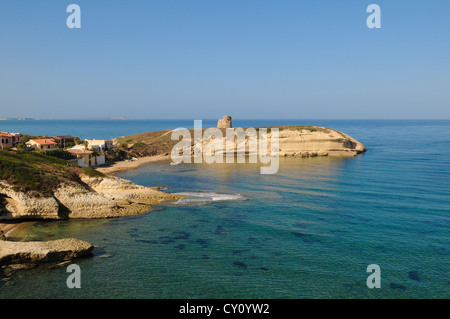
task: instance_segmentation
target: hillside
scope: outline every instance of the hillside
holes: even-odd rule
[[[14,190],[24,192],[31,192],[36,196],[50,196],[55,189],[60,185],[66,183],[73,183],[83,184],[78,175],[84,173],[83,169],[67,161],[35,152],[18,151],[14,152],[0,150],[0,179],[13,186]]]

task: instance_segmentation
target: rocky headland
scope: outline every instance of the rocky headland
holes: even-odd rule
[[[113,176],[107,176],[92,169],[84,169],[71,165],[66,161],[32,152],[18,152],[0,151],[0,222],[7,226],[6,230],[10,230],[11,222],[19,221],[107,218],[145,213],[151,210],[150,206],[166,200],[174,200],[181,197],[135,184],[130,181]],[[87,255],[93,248],[91,244],[68,238],[61,241],[43,242],[19,242],[0,240],[0,266],[12,263],[18,264],[64,260]]]
[[[15,190],[13,186],[0,180],[0,195],[5,203],[0,208],[0,220],[23,219],[29,220],[48,219],[58,220],[56,219],[81,218],[85,219],[94,218],[106,218],[137,214],[149,211],[149,205],[153,205],[165,200],[171,200],[179,198],[167,193],[137,185],[127,180],[112,176],[98,177],[81,176],[80,178],[84,185],[79,183],[69,183],[61,185],[49,196],[34,196],[34,194]]]
[[[330,128],[315,126],[279,126],[279,144],[278,155],[282,157],[304,157],[327,156],[354,156],[366,152],[366,147],[361,143],[352,137],[346,134]],[[175,141],[171,140],[172,130],[162,131],[142,133],[117,138],[113,141],[117,147],[121,147],[137,158],[141,157],[166,156],[170,155],[173,148],[180,140]],[[214,151],[225,152],[226,134],[231,125],[231,118],[226,118],[219,120],[218,127],[221,131],[224,138],[224,147],[220,150]],[[268,144],[271,140],[273,127],[264,127],[267,131]],[[202,149],[204,150],[213,139],[202,139]],[[249,139],[246,135],[245,140],[247,150],[246,153],[249,154]],[[191,136],[194,136],[194,130],[190,129]],[[257,132],[262,128],[255,128]],[[133,162],[128,165],[133,167]],[[236,148],[237,139],[235,142],[235,150]],[[202,129],[204,134],[206,129]],[[139,165],[138,160],[135,165]],[[247,127],[242,129],[246,131]]]

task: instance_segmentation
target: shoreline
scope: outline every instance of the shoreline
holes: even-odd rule
[[[135,158],[134,160],[124,160],[106,164],[101,166],[94,167],[97,171],[106,175],[113,175],[119,172],[137,169],[146,164],[166,161],[170,162],[171,157],[170,153],[165,153],[166,150],[157,150],[163,153],[158,155]],[[17,230],[25,226],[28,223],[24,221],[8,221],[4,222],[0,221],[0,230],[3,230],[6,237],[13,237]],[[286,150],[283,154],[285,158],[288,155],[292,156],[296,155],[296,150],[288,143],[286,146]],[[299,133],[296,130],[294,133],[290,132],[285,132],[286,135],[292,139],[291,144],[298,141],[295,139]],[[344,134],[337,131],[335,133],[340,137],[348,138],[352,142],[356,144],[360,144],[359,142]],[[356,149],[354,154],[350,154],[353,156],[359,153]],[[297,153],[304,158],[303,153]],[[364,144],[362,145],[363,152],[365,150]],[[327,152],[324,156],[332,155]],[[306,152],[306,157],[308,157],[310,153]],[[315,134],[324,135],[320,132]],[[341,146],[346,150],[345,146]],[[341,155],[348,155],[346,154],[338,154]],[[339,153],[344,152],[340,150]],[[355,150],[355,147],[351,148]]]
[[[157,155],[153,156],[150,156],[138,158],[137,160],[119,161],[111,164],[111,165],[95,167],[96,170],[107,175],[116,173],[122,171],[132,170],[136,169],[145,164],[155,162],[170,160],[170,155]]]
[[[1,229],[4,233],[5,237],[12,237],[12,234],[21,227],[22,227],[28,223],[30,222],[23,221],[19,221],[3,222],[0,221],[0,231]]]
[[[121,171],[133,170],[139,168],[139,167],[148,163],[170,160],[170,155],[158,155],[154,156],[150,156],[146,157],[138,158],[138,160],[120,161],[113,163],[110,165],[100,167],[96,167],[95,169],[107,175],[111,175]],[[10,221],[0,221],[0,230],[3,231],[6,237],[14,237],[14,233],[22,227],[23,227],[30,223],[37,222],[35,221],[18,221],[12,220]]]

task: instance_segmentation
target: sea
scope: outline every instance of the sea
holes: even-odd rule
[[[67,288],[67,265],[54,268],[50,263],[26,270],[1,269],[0,298],[163,298],[265,299],[342,298],[450,298],[450,120],[244,120],[235,119],[233,127],[247,127],[293,125],[315,125],[333,128],[348,134],[364,144],[368,152],[351,158],[281,158],[279,172],[273,175],[261,175],[258,164],[181,164],[173,167],[167,162],[150,163],[135,170],[120,172],[118,176],[146,186],[161,186],[164,191],[184,195],[188,198],[152,207],[144,215],[95,220],[42,221],[27,224],[13,235],[22,240],[50,240],[72,237],[88,241],[95,245],[93,256],[72,261],[80,267],[82,288]],[[52,121],[0,121],[0,130],[35,135],[73,135],[82,138],[108,139],[140,132],[193,127],[193,120],[58,120]],[[370,264],[379,266],[380,288],[369,288]],[[203,127],[214,127],[218,120],[204,120]]]

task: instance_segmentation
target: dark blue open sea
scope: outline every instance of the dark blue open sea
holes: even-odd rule
[[[258,166],[247,164],[227,164],[217,165],[197,164],[170,166],[168,162],[152,163],[133,171],[123,172],[117,175],[146,186],[165,185],[171,193],[187,193],[190,199],[161,206],[144,215],[103,220],[37,222],[21,231],[25,240],[50,239],[74,237],[91,242],[96,246],[93,257],[75,261],[81,268],[81,289],[68,289],[66,268],[48,269],[49,265],[15,272],[11,279],[0,283],[0,298],[420,298],[450,298],[450,121],[320,120],[234,120],[234,126],[319,125],[343,131],[366,145],[368,152],[354,158],[326,158],[280,159],[280,171],[275,175],[260,175]],[[193,126],[193,121],[132,120],[126,121],[1,121],[0,130],[31,134],[73,135],[85,138],[110,138],[140,132]],[[368,289],[366,267],[375,263],[381,267],[381,289]],[[204,121],[205,126],[214,126],[216,121]]]

